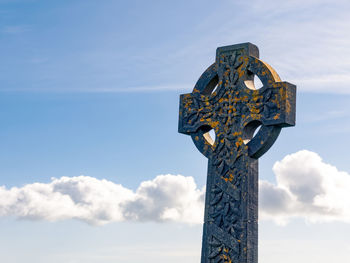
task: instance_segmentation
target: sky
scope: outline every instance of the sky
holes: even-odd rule
[[[350,3],[345,0],[307,0],[198,1],[76,0],[47,1],[31,0],[0,0],[0,261],[8,263],[79,263],[200,262],[200,256],[207,159],[198,152],[190,138],[177,132],[179,94],[191,92],[201,73],[215,60],[216,47],[247,42],[255,43],[260,48],[260,58],[274,67],[282,79],[297,85],[297,123],[295,127],[283,129],[275,144],[259,161],[259,218],[259,262],[264,263],[318,262],[325,263],[331,261],[347,262],[350,249],[350,164],[348,156],[350,127]]]

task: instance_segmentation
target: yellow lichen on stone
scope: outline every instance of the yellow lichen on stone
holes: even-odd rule
[[[212,128],[215,128],[219,125],[219,121],[212,121],[211,120],[210,125]]]
[[[290,102],[288,98],[288,92],[286,92],[286,112],[289,113],[291,112],[291,107]]]
[[[280,117],[280,113],[278,113],[272,118],[275,120],[279,119]]]

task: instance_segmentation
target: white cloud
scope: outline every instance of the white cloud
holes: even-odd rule
[[[276,176],[277,185],[261,180],[260,185],[261,217],[264,219],[271,219],[282,224],[295,217],[304,218],[310,222],[318,222],[341,221],[350,223],[350,174],[340,171],[335,167],[322,161],[321,157],[316,153],[304,150],[287,156],[281,161],[275,163],[273,170]]]
[[[167,174],[169,175],[160,175],[151,180],[142,182],[138,188],[134,191],[107,180],[84,176],[54,178],[48,183],[37,183],[29,184],[19,188],[15,187],[8,189],[4,186],[0,187],[0,216],[12,216],[23,219],[43,220],[54,221],[68,219],[76,219],[84,221],[90,224],[103,224],[111,222],[130,221],[142,222],[147,221],[163,222],[172,221],[193,224],[202,223],[204,207],[204,190],[197,187],[194,178]],[[293,218],[303,218],[310,222],[319,222],[340,221],[350,223],[350,174],[340,171],[335,167],[322,161],[321,157],[313,152],[304,150],[287,156],[281,161],[275,163],[273,170],[276,176],[276,184],[266,181],[260,181],[260,219],[272,220],[280,224],[286,223]]]
[[[198,189],[192,177],[186,177],[179,175],[160,175],[151,181],[142,182],[136,192],[107,180],[101,180],[86,176],[53,178],[50,183],[35,183],[26,185],[20,188],[14,187],[8,190],[4,186],[0,188],[0,216],[13,216],[25,219],[38,219],[52,221],[67,219],[78,219],[93,224],[101,224],[126,220],[145,221],[175,221],[189,223],[196,223],[201,221],[203,208],[203,190]]]
[[[204,200],[204,190],[199,190],[196,185],[193,177],[186,177],[179,175],[162,175],[156,177],[155,180],[142,182],[136,193],[135,198],[123,204],[123,209],[125,214],[125,218],[133,220],[142,221],[154,220],[158,221],[173,220],[181,222],[194,223],[201,222],[203,218]]]

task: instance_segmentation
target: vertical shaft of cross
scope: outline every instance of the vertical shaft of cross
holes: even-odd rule
[[[248,155],[240,157],[236,165],[237,174],[234,174],[232,180],[227,180],[219,173],[216,165],[209,158],[208,165],[208,170],[206,200],[203,230],[203,239],[201,263],[216,262],[240,262],[257,263],[258,241],[258,160],[251,158]]]

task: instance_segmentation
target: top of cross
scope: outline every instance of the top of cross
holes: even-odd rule
[[[210,159],[214,155],[231,155],[230,159],[237,159],[245,150],[252,158],[258,158],[270,148],[278,136],[281,128],[295,125],[295,105],[296,89],[295,85],[281,81],[277,73],[266,63],[258,59],[259,55],[258,47],[250,43],[219,47],[216,53],[216,61],[200,77],[191,93],[181,95],[180,104],[179,132],[190,135],[198,149]],[[259,89],[254,88],[254,78],[255,74],[262,81],[263,87]],[[211,139],[208,133],[212,128],[216,135],[215,142]],[[258,126],[262,126],[254,137],[254,132]]]

